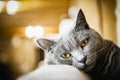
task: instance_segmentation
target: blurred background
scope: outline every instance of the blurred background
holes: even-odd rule
[[[112,40],[116,44],[120,45],[120,27],[118,27],[120,24],[120,0],[5,0],[1,0],[0,3],[0,80],[15,80],[20,76],[25,74],[35,69],[40,61],[44,59],[44,52],[40,49],[38,48],[34,42],[35,37],[36,38],[42,38],[55,39],[60,38],[58,37],[72,27],[74,23],[76,18],[77,13],[80,8],[82,9],[90,26],[91,27],[96,30],[106,39]]]

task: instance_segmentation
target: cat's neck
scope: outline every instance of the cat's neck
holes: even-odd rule
[[[90,76],[96,80],[112,80],[110,79],[115,80],[117,79],[118,80],[117,78],[119,77],[120,73],[120,48],[112,42],[107,40],[104,40],[103,48],[105,48],[99,52],[97,56],[97,59],[96,64],[92,70],[87,73],[90,75],[92,75]]]

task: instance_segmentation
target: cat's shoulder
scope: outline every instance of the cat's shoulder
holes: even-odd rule
[[[104,39],[104,45],[109,46],[107,47],[112,47],[119,48],[120,50],[120,47],[114,42],[110,40]]]

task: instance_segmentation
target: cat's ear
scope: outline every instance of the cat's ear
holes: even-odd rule
[[[75,28],[78,29],[89,29],[89,26],[87,22],[84,14],[82,10],[80,9],[77,16],[76,24]]]
[[[52,47],[55,43],[56,42],[51,40],[45,39],[36,39],[35,42],[38,46],[39,47],[42,49],[46,52],[47,52],[51,49],[51,45]]]

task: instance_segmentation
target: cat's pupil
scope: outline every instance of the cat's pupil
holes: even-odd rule
[[[71,54],[69,53],[65,53],[61,55],[62,58],[66,58],[66,59],[71,57]]]

